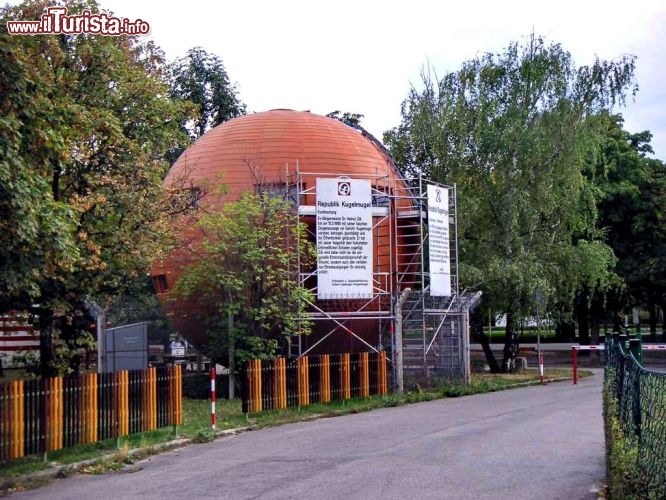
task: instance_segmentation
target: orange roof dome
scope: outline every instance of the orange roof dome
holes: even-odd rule
[[[164,181],[165,185],[178,185],[181,180],[196,186],[205,184],[207,193],[201,202],[209,212],[214,212],[220,199],[216,187],[223,184],[226,188],[225,200],[231,201],[239,198],[244,191],[253,192],[260,183],[265,187],[284,186],[298,180],[301,191],[298,203],[313,208],[316,201],[313,192],[317,178],[345,176],[371,180],[373,188],[388,190],[403,184],[402,176],[388,153],[376,139],[361,129],[353,128],[336,119],[305,112],[279,109],[247,115],[231,120],[215,127],[202,136],[179,157]],[[151,272],[156,290],[176,329],[195,345],[204,345],[207,338],[201,317],[207,312],[195,298],[170,300],[169,292],[185,266],[195,258],[187,246],[183,245],[174,249],[163,261],[155,262]],[[201,237],[192,222],[196,215],[174,222],[177,230],[187,234],[192,241]],[[355,324],[368,338],[367,343],[356,346],[361,349],[375,338],[378,324],[373,320],[359,320]],[[377,235],[382,234],[381,245],[389,245],[390,223],[387,219],[377,223]],[[353,348],[346,335],[341,343],[332,345],[321,343],[322,348],[336,350]],[[388,268],[389,253],[385,252],[376,259],[378,268]],[[322,332],[327,331],[336,326],[323,322],[316,327]],[[314,214],[310,213],[306,222],[314,226]],[[295,178],[297,164],[299,179]],[[379,245],[379,236],[373,243]],[[411,262],[407,266],[417,265]]]
[[[307,112],[278,109],[248,115],[228,121],[210,130],[185,151],[174,164],[165,180],[165,184],[186,176],[193,182],[207,179],[209,186],[221,183],[227,186],[232,197],[236,197],[242,191],[250,189],[256,184],[255,174],[259,172],[264,182],[285,181],[285,165],[293,174],[297,161],[300,171],[333,175],[365,175],[373,177],[387,173],[387,163],[394,165],[390,158],[377,142],[361,131],[344,124],[338,120]]]

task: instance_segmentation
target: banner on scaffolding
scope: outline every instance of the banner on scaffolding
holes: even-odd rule
[[[361,298],[371,298],[373,290],[372,201],[370,180],[339,178],[318,178],[316,182],[316,217],[317,247],[318,299]]]
[[[430,296],[451,296],[450,254],[449,225],[449,204],[448,189],[435,185],[427,184],[428,208],[428,235],[430,282]]]

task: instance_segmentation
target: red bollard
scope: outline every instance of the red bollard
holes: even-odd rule
[[[539,369],[540,383],[543,384],[544,382],[544,359],[543,354],[541,351],[539,354]]]
[[[577,376],[577,352],[578,350],[574,347],[572,347],[573,361],[573,384],[576,385],[578,377]]]

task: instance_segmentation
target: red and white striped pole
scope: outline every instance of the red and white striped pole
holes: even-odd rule
[[[605,350],[605,345],[584,345],[576,344],[572,345],[573,377],[573,384],[577,384],[578,380],[577,365],[577,355],[579,350],[592,350],[601,351]]]
[[[544,359],[543,352],[539,352],[539,373],[540,383],[543,384],[544,382]]]
[[[216,371],[214,363],[211,369],[210,373],[211,387],[211,417],[212,429],[215,430],[216,428],[216,410],[215,406],[216,400],[216,389],[215,387]]]

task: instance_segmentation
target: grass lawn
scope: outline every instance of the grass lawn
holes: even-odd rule
[[[0,494],[27,488],[39,486],[44,480],[32,478],[26,482],[16,480],[21,476],[60,466],[65,466],[86,460],[96,459],[96,463],[84,467],[80,472],[89,473],[102,473],[113,470],[160,451],[152,447],[179,438],[188,438],[195,442],[211,441],[220,431],[247,427],[258,428],[277,425],[314,418],[335,416],[449,397],[455,397],[507,389],[539,381],[537,370],[528,370],[523,374],[504,374],[474,373],[470,385],[448,384],[427,388],[416,386],[403,394],[391,394],[311,405],[303,408],[290,408],[246,415],[242,413],[240,400],[217,400],[216,405],[216,433],[211,428],[210,401],[183,399],[183,425],[176,429],[170,427],[157,430],[75,447],[48,453],[46,463],[43,456],[35,456],[3,464],[0,468]],[[571,370],[559,369],[545,369],[546,378],[571,377]],[[579,371],[580,378],[591,375],[590,371]],[[66,467],[60,471],[63,476],[73,472]],[[138,450],[135,454],[131,454],[129,450]]]
[[[538,332],[536,328],[531,328],[531,327],[523,330],[520,335],[520,342],[537,342],[537,332],[540,335],[541,341],[551,340],[556,338],[556,333],[554,329],[549,329],[543,328]],[[505,328],[493,327],[491,331],[491,342],[503,342],[505,338]],[[487,326],[484,330],[484,334],[488,336],[488,329]]]

